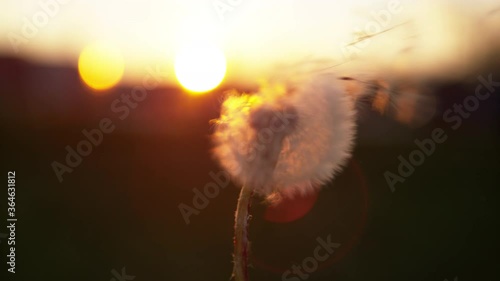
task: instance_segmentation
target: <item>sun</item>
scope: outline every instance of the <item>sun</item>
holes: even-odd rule
[[[110,88],[117,84],[122,78],[124,71],[124,60],[120,50],[112,45],[101,42],[96,42],[85,47],[80,54],[78,62],[78,69],[82,80],[90,87],[95,90],[102,91]]]
[[[206,42],[196,42],[198,43],[181,48],[179,52],[176,54],[174,66],[177,79],[184,88],[193,93],[201,93],[209,91],[218,86],[224,78],[226,71],[226,60],[222,51],[214,45]]]

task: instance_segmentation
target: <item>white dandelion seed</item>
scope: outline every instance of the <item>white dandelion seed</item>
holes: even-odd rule
[[[354,101],[343,88],[335,76],[322,74],[293,85],[264,86],[255,94],[233,94],[224,101],[213,137],[215,143],[214,154],[221,164],[239,184],[250,187],[255,193],[268,197],[279,196],[292,196],[296,194],[304,194],[319,188],[334,177],[342,168],[350,158],[355,134],[355,118]]]

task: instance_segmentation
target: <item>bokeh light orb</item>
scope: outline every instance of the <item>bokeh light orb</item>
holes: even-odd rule
[[[191,93],[196,94],[204,93],[213,89],[221,83],[226,73],[226,59],[222,51],[216,46],[212,44],[204,42],[196,42],[198,43],[185,46],[180,49],[175,58],[174,66],[177,79],[180,84]]]
[[[80,54],[78,62],[78,68],[81,79],[92,89],[100,91],[108,89],[116,85],[121,79],[123,75],[125,66],[123,57],[120,49],[112,45],[102,42],[98,42],[89,45],[84,48]]]

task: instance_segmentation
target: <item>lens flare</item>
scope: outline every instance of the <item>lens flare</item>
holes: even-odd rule
[[[84,48],[79,57],[78,63],[78,67],[81,79],[92,89],[100,91],[108,89],[116,85],[122,78],[124,70],[124,60],[120,50],[114,46],[101,42],[100,42],[89,45]]]
[[[183,87],[192,93],[196,94],[206,92],[211,90],[218,86],[224,78],[226,71],[226,60],[222,51],[213,44],[200,42],[199,43],[183,47],[177,54],[175,58],[175,73],[178,81]]]

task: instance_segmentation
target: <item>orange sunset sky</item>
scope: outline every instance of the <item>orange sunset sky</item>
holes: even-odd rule
[[[410,1],[406,0],[374,1],[350,0],[327,1],[319,0],[310,1],[220,0],[177,1],[153,0],[110,0],[106,1],[56,0],[7,0],[0,3],[0,29],[3,35],[0,40],[0,55],[15,56],[40,63],[77,66],[78,59],[85,47],[98,42],[104,43],[119,54],[118,62],[111,60],[111,64],[119,65],[123,63],[123,77],[117,76],[120,83],[133,82],[141,77],[148,66],[160,66],[173,78],[176,56],[189,46],[197,44],[214,46],[222,52],[228,64],[224,82],[237,82],[254,81],[279,70],[280,66],[305,61],[311,58],[326,58],[331,66],[349,60],[353,69],[369,70],[371,66],[397,68],[397,71],[418,71],[435,73],[441,75],[449,70],[459,72],[470,67],[479,60],[484,50],[498,45],[494,35],[498,32],[499,18],[495,1],[438,1]],[[414,51],[409,55],[402,56],[401,51],[410,46]],[[179,84],[175,79],[170,79],[166,84]],[[369,38],[354,45],[361,38]]]

